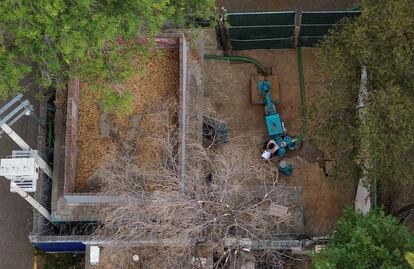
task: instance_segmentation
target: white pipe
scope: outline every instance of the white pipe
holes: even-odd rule
[[[5,123],[0,126],[0,128],[7,134],[18,146],[24,150],[29,150],[31,149],[29,145],[15,132]],[[38,156],[36,160],[39,166],[42,170],[49,178],[53,179],[53,176],[52,171],[49,165],[39,156]]]
[[[37,201],[31,196],[17,185],[15,182],[11,182],[11,185],[17,193],[30,204],[42,215],[48,220],[51,221],[51,216],[48,210]]]

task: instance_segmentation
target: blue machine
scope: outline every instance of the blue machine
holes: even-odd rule
[[[269,137],[275,141],[279,148],[279,155],[284,156],[286,149],[293,150],[296,148],[296,144],[293,139],[289,136],[285,134],[286,130],[282,121],[279,115],[276,110],[276,104],[273,102],[271,92],[271,82],[267,80],[260,80],[258,83],[258,89],[260,94],[264,96],[265,114],[266,125],[268,131]]]
[[[279,171],[286,176],[291,176],[293,172],[293,168],[291,164],[285,161],[281,161],[279,164]]]
[[[272,99],[271,90],[271,82],[266,80],[260,80],[258,83],[258,89],[260,94],[264,96],[265,110],[265,115],[266,123],[269,135],[271,137],[274,139],[277,137],[282,135],[285,131],[284,127],[279,115],[276,110],[276,106]]]
[[[265,114],[265,119],[268,132],[270,139],[274,140],[278,148],[276,152],[277,156],[281,157],[285,156],[287,149],[292,150],[296,149],[296,145],[295,140],[286,134],[286,130],[282,121],[279,115],[276,110],[276,104],[273,102],[271,92],[271,82],[267,80],[260,80],[257,86],[260,94],[264,96]],[[281,166],[279,169],[284,174],[288,176],[292,174],[292,166],[284,161],[283,169]]]

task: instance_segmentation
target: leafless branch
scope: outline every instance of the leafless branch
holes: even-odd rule
[[[141,251],[151,249],[151,257],[158,261],[151,263],[149,258],[145,268],[194,268],[192,260],[195,256],[201,255],[199,249],[200,243],[209,245],[208,252],[217,253],[223,257],[216,261],[215,268],[230,260],[228,255],[243,248],[225,246],[225,240],[229,238],[256,240],[269,240],[289,229],[294,220],[290,213],[276,214],[270,209],[272,204],[288,206],[287,194],[277,192],[278,173],[275,165],[261,160],[256,149],[237,143],[229,143],[218,149],[206,149],[196,143],[187,145],[189,156],[185,176],[181,174],[177,159],[178,137],[174,114],[157,111],[163,115],[164,122],[157,128],[159,132],[153,132],[150,139],[156,145],[160,158],[153,162],[137,162],[137,157],[120,154],[116,157],[112,156],[107,163],[97,174],[101,181],[101,192],[108,194],[116,194],[124,196],[124,202],[108,206],[102,212],[104,224],[97,234],[108,238],[113,243],[111,249],[116,248],[117,242],[129,242],[130,247],[121,251],[110,251],[110,256],[114,256],[110,262],[114,267],[118,262],[118,255],[131,262],[125,255],[131,256],[131,248]],[[267,251],[267,257],[273,257],[276,264],[280,261],[280,254]],[[167,106],[163,110],[171,112],[171,107]]]

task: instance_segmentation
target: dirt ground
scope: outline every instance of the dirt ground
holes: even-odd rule
[[[325,234],[332,230],[336,220],[340,215],[342,209],[347,205],[352,205],[355,192],[354,186],[341,182],[334,182],[325,176],[325,172],[320,168],[320,152],[312,147],[306,136],[302,148],[295,154],[289,155],[288,159],[295,167],[293,175],[289,178],[282,178],[287,184],[302,186],[304,191],[304,200],[305,204],[304,215],[305,226],[308,233],[315,235]],[[256,107],[249,103],[248,81],[251,75],[256,74],[255,69],[247,64],[232,64],[207,61],[205,70],[210,70],[205,74],[207,83],[205,91],[208,103],[221,114],[225,115],[230,118],[229,123],[232,137],[243,134],[247,135],[249,141],[260,145],[266,135],[262,108]],[[280,102],[277,107],[290,135],[294,136],[300,133],[302,115],[301,113],[296,54],[294,50],[253,50],[240,52],[238,54],[253,57],[267,66],[275,66],[275,73],[279,76]],[[217,8],[223,7],[229,12],[270,11],[301,10],[305,11],[318,10],[343,10],[348,8],[358,1],[352,0],[246,0],[217,0]],[[311,49],[303,49],[303,58],[306,86],[306,94],[310,97],[317,94],[318,88],[316,61]],[[214,80],[209,82],[209,78]],[[235,93],[230,95],[230,91]]]
[[[89,180],[96,169],[101,163],[103,156],[109,151],[115,150],[116,145],[111,138],[103,138],[100,134],[100,122],[101,112],[96,100],[97,100],[95,94],[87,91],[82,84],[81,86],[81,91],[82,91],[79,108],[79,152],[75,191],[78,192],[83,192],[87,189]]]
[[[102,112],[99,106],[97,94],[91,92],[86,89],[86,85],[81,85],[81,93],[79,111],[79,154],[75,192],[82,192],[91,191],[91,179],[94,173],[109,154],[116,154],[121,148],[125,148],[128,144],[133,146],[137,155],[137,161],[155,160],[156,156],[156,148],[146,134],[151,135],[161,130],[157,123],[162,121],[162,116],[157,113],[160,105],[177,97],[179,77],[178,49],[164,49],[161,54],[160,51],[153,52],[144,64],[136,58],[136,74],[123,85],[134,93],[134,112],[130,115],[121,117]]]
[[[252,64],[231,64],[225,61],[206,60],[204,64],[205,97],[204,102],[206,113],[225,120],[228,124],[230,129],[230,138],[242,140],[247,144],[257,147],[259,156],[263,142],[267,139],[267,135],[264,118],[264,107],[260,105],[252,105],[250,93],[250,77],[258,73]],[[285,184],[303,187],[304,199],[304,219],[306,232],[312,235],[324,235],[333,230],[336,221],[344,207],[352,204],[355,192],[354,187],[350,184],[335,182],[326,177],[324,172],[318,164],[317,151],[312,148],[305,137],[304,144],[300,150],[292,153],[286,159],[294,165],[294,171],[291,177],[282,177],[281,181]],[[302,118],[296,50],[253,50],[240,52],[239,54],[251,57],[261,62],[267,67],[273,66],[274,73],[279,77],[280,100],[277,108],[287,128],[289,134],[295,137],[301,132]],[[317,93],[319,85],[317,81],[317,70],[316,61],[311,49],[303,49],[303,58],[305,78],[306,94],[310,96]]]
[[[274,11],[297,10],[302,10],[306,11],[315,10],[343,10],[348,8],[352,6],[352,4],[356,2],[355,0],[254,0],[256,1],[248,0],[217,0],[217,4],[216,4],[218,8],[224,7],[227,11],[231,12],[242,11]]]

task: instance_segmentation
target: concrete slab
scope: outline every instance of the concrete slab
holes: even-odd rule
[[[33,264],[33,252],[32,247],[27,237],[32,229],[32,207],[16,193],[10,193],[10,182],[1,177],[0,180],[0,215],[2,216],[0,222],[0,268],[5,268],[24,269],[31,268]],[[37,132],[38,128],[36,123],[32,117],[24,117],[13,125],[13,130],[17,132],[31,147],[36,148],[37,144]],[[0,140],[0,157],[3,158],[11,154],[12,150],[20,149],[5,133]],[[34,108],[37,115],[39,111],[39,102],[35,99],[34,95],[28,94],[24,94],[24,98],[28,98]],[[1,107],[7,99],[0,102]],[[37,91],[33,88],[33,93]]]

